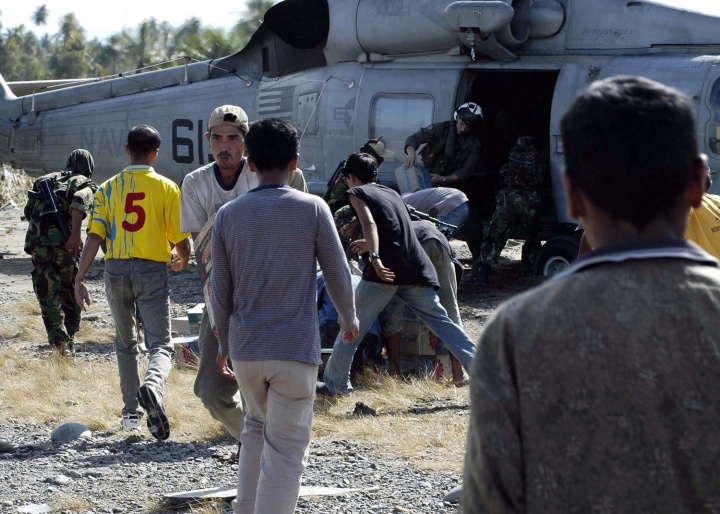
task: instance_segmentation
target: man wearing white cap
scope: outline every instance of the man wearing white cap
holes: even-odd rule
[[[212,225],[216,212],[220,207],[259,185],[257,175],[250,171],[245,156],[245,136],[249,128],[248,116],[242,108],[232,105],[223,105],[215,109],[210,116],[205,136],[215,161],[199,168],[187,175],[182,182],[181,219],[182,230],[191,234],[196,252],[202,235],[211,233],[203,229]],[[239,440],[244,424],[244,415],[240,393],[236,382],[220,375],[215,362],[218,351],[218,343],[210,316],[206,309],[201,319],[199,335],[200,362],[193,392],[199,397],[214,419],[222,423],[230,434]],[[306,193],[307,188],[303,175],[299,170],[295,170],[290,186]],[[200,256],[196,254],[196,260],[200,261]]]

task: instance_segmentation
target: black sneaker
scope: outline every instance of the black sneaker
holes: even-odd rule
[[[155,438],[161,441],[168,439],[170,432],[170,427],[168,418],[162,403],[158,399],[156,393],[146,385],[142,385],[138,392],[138,399],[140,406],[142,406],[147,416],[147,425],[150,432]]]

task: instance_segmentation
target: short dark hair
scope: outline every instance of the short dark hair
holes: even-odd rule
[[[359,180],[364,183],[377,182],[378,164],[374,157],[366,153],[351,153],[348,157],[342,171],[342,175],[346,176],[351,173]]]
[[[142,124],[134,126],[128,134],[127,140],[127,144],[133,156],[147,156],[159,148],[162,141],[160,134],[154,127]]]
[[[252,122],[245,138],[245,144],[249,158],[255,165],[259,172],[279,170],[285,170],[293,159],[298,155],[299,139],[298,131],[289,122],[279,119],[265,119]]]
[[[617,76],[593,83],[578,95],[560,122],[567,174],[573,183],[589,200],[615,218],[626,220],[641,229],[655,219],[672,210],[680,196],[692,181],[698,154],[695,117],[688,97],[680,91],[643,77]]]

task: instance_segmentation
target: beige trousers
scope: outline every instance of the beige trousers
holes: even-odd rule
[[[234,514],[293,514],[296,505],[303,472],[305,468],[312,430],[313,406],[318,365],[295,361],[233,361],[233,367],[246,407],[245,424],[241,437],[241,445],[238,469],[238,485],[237,498],[232,503]]]

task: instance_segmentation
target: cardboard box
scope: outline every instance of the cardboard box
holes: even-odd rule
[[[449,351],[446,346],[420,319],[412,310],[406,307],[403,313],[404,326],[402,333],[400,347],[400,365],[402,373],[414,374],[442,379],[452,376],[452,371]]]
[[[172,338],[172,342],[174,351],[174,362],[176,366],[189,366],[196,365],[197,363],[199,352],[199,344],[197,336],[188,336],[184,337]]]
[[[402,374],[412,374],[424,377],[431,377],[438,379],[452,378],[452,368],[449,354],[445,355],[424,355],[410,354],[401,352],[400,357],[400,366]]]
[[[187,315],[188,321],[190,325],[197,325],[199,326],[202,315],[205,307],[205,303],[200,303],[187,311]]]
[[[447,355],[448,351],[446,346],[442,342],[420,319],[412,310],[406,307],[403,315],[404,327],[402,333],[400,352],[412,355],[432,356],[437,355]]]
[[[432,188],[433,186],[428,170],[419,164],[417,164],[407,169],[404,164],[395,170],[395,174],[396,182],[401,193],[405,193],[414,192],[423,189]]]
[[[195,335],[199,334],[199,324],[190,324],[188,316],[173,318],[171,322],[172,331],[177,334],[181,336],[186,336]]]

